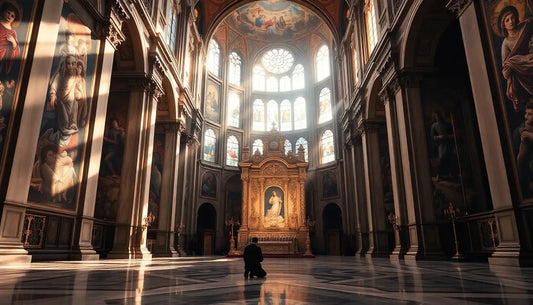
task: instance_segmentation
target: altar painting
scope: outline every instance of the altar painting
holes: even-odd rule
[[[276,225],[282,223],[284,220],[284,208],[285,204],[284,191],[279,187],[275,187],[273,186],[268,188],[265,192],[264,199],[264,213],[265,223],[272,225]]]

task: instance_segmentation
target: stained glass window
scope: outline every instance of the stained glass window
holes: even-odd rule
[[[256,131],[265,131],[265,107],[263,101],[259,99],[256,99],[253,104],[253,130]]]
[[[293,90],[301,89],[305,88],[305,82],[304,69],[303,65],[299,64],[294,68],[292,76]]]
[[[263,154],[263,141],[261,139],[257,139],[253,142],[252,149],[252,153],[255,154],[257,150],[262,154]]]
[[[213,39],[212,39],[209,44],[207,63],[207,67],[208,71],[214,74],[214,75],[219,76],[220,54],[220,48],[218,43]]]
[[[216,162],[216,136],[215,132],[211,129],[207,129],[204,134],[204,147],[203,160],[210,162]]]
[[[293,66],[294,62],[294,58],[292,54],[288,51],[284,49],[281,48],[277,49],[273,49],[268,51],[263,55],[262,59],[262,63],[266,70],[272,73],[279,74],[287,72]]]
[[[316,77],[317,81],[320,81],[330,76],[329,48],[325,45],[323,45],[318,51],[316,57]]]
[[[326,87],[322,89],[319,95],[319,118],[318,123],[320,124],[331,120],[332,118],[331,98],[331,94],[330,89]]]
[[[281,92],[286,92],[291,90],[291,78],[288,76],[283,76],[280,78],[280,82],[279,87]]]
[[[174,8],[173,10],[171,20],[168,30],[167,34],[167,38],[168,44],[172,52],[175,52],[176,46],[177,31],[178,23],[178,16],[177,12]]]
[[[327,130],[322,134],[321,141],[321,164],[323,164],[334,161],[335,159],[334,145],[334,141],[333,134],[331,130]]]
[[[241,59],[239,55],[235,52],[230,53],[229,64],[229,79],[228,81],[232,84],[236,85],[240,85],[241,79]]]
[[[239,158],[239,143],[236,137],[232,135],[228,137],[227,142],[226,164],[226,165],[231,166],[238,166]]]
[[[276,77],[272,76],[271,76],[267,78],[266,85],[266,91],[271,92],[277,92],[278,90],[278,80]]]
[[[374,48],[377,43],[377,25],[375,8],[374,1],[372,0],[368,2],[366,12],[366,21],[367,29],[368,47],[369,51],[371,54]]]
[[[257,65],[255,65],[253,71],[253,90],[264,91],[265,91],[265,72],[263,68]]]
[[[280,106],[280,112],[281,116],[280,123],[280,131],[288,131],[292,130],[292,121],[291,104],[289,100],[283,100]]]
[[[230,92],[228,98],[227,120],[227,122],[228,126],[239,127],[240,125],[240,100],[239,95],[233,92]]]
[[[271,130],[274,126],[276,130],[279,130],[279,113],[278,104],[276,101],[272,100],[268,102],[267,107],[267,130]]]
[[[307,127],[306,118],[306,102],[304,98],[303,97],[299,97],[295,99],[294,108],[295,109],[294,116],[294,129],[297,130],[304,129]]]
[[[286,138],[284,146],[285,148],[285,154],[287,155],[289,151],[293,151],[293,153],[294,153],[291,142],[287,139]]]
[[[302,146],[304,150],[305,160],[306,162],[310,161],[308,159],[308,143],[306,139],[302,137],[300,137],[296,142],[295,150],[295,154],[297,154],[299,151],[300,146]]]

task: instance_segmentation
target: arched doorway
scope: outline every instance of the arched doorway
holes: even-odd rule
[[[334,203],[330,203],[323,209],[323,216],[324,232],[326,244],[326,255],[342,255],[342,247],[341,243],[342,237],[342,213],[338,205]]]
[[[205,203],[198,209],[197,220],[198,247],[197,252],[203,255],[213,255],[215,248],[216,217],[216,211],[212,204],[208,203]]]

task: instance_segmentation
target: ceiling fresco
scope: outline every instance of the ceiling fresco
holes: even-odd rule
[[[318,26],[321,22],[318,16],[308,9],[302,6],[288,1],[280,0],[278,1],[258,1],[247,4],[237,9],[226,18],[226,24],[241,33],[247,35],[247,38],[259,40],[290,40],[301,36],[307,34]]]

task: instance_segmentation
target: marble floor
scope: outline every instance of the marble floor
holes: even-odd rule
[[[106,260],[87,262],[74,261],[33,263],[26,267],[12,267],[0,266],[0,304],[108,304],[112,305],[127,304],[323,304],[533,304],[533,268],[502,267],[492,268],[486,263],[449,262],[445,261],[405,263],[392,263],[387,259],[377,259],[367,260],[350,257],[282,258],[266,258],[262,266],[269,273],[265,279],[244,280],[242,259],[219,257],[184,257],[168,259],[154,259],[150,261]]]

